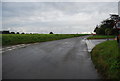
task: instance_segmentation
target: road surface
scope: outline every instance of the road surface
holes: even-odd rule
[[[2,78],[5,79],[98,79],[100,78],[98,73],[97,73],[91,60],[90,55],[87,50],[87,47],[85,41],[85,36],[81,37],[78,37],[66,39],[53,41],[45,42],[41,43],[33,44],[19,48],[13,49],[15,50],[11,50],[4,52],[2,57],[3,59],[3,71]]]

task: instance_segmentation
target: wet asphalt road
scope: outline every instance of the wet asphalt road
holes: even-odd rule
[[[3,70],[2,75],[3,79],[98,79],[99,77],[98,73],[97,73],[91,60],[90,55],[87,50],[87,47],[84,38],[86,37],[75,37],[77,38],[72,38],[60,40],[53,41],[40,43],[38,44],[34,44],[17,49],[12,50],[10,51],[4,52],[2,57],[3,65]]]

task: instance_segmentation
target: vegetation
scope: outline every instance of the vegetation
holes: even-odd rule
[[[55,34],[52,32],[48,33],[51,34]]]
[[[111,15],[111,17],[106,19],[102,21],[100,25],[97,25],[95,29],[94,28],[94,33],[95,31],[97,35],[118,35],[118,31],[115,27],[116,20],[117,22],[120,18],[119,15]]]
[[[106,36],[108,35],[93,35],[95,36],[91,36],[86,39],[103,39],[110,38],[114,38],[116,37],[112,35]]]
[[[117,78],[119,81],[120,79],[120,48],[118,46],[117,41],[113,40],[111,41],[107,41],[102,43],[95,46],[95,49],[94,47],[91,53],[91,55],[94,65],[95,63],[95,67],[99,70],[97,71],[100,72],[102,76],[106,79],[116,79],[116,80],[117,81]]]
[[[2,44],[3,46],[8,45],[12,45],[26,43],[27,43],[42,42],[56,40],[68,38],[81,36],[88,35],[86,34],[3,34],[2,37]]]
[[[2,46],[2,34],[0,34],[0,46]]]

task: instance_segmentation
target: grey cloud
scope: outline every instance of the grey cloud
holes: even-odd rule
[[[56,2],[37,2],[39,3],[33,2],[10,2],[12,3],[8,2],[4,2],[3,5],[3,17],[4,15],[7,16],[7,14],[5,13],[9,12],[10,17],[12,14],[17,15],[17,14],[21,15],[25,15],[25,16],[30,14],[31,15],[35,13],[35,12],[39,12],[39,13],[43,11],[48,11],[59,10],[63,12],[68,14],[82,12],[93,12],[97,10],[101,12],[104,11],[110,11],[107,9],[112,8],[109,10],[115,11],[116,9],[116,3],[113,2],[109,3],[111,2],[107,3],[109,2],[98,2],[100,3],[94,2],[81,2],[83,3],[79,2],[58,2],[60,3]]]
[[[77,2],[37,2],[3,2],[2,10],[3,12],[3,29],[9,29],[12,31],[17,31],[32,32],[37,32],[41,33],[44,32],[48,33],[49,31],[53,31],[57,33],[61,33],[60,32],[64,33],[68,33],[85,32],[92,32],[96,24],[97,24],[102,20],[108,17],[110,13],[117,13],[117,3],[115,2]]]
[[[2,2],[118,2],[120,0],[5,0]]]
[[[2,3],[0,1],[0,30],[2,30]]]

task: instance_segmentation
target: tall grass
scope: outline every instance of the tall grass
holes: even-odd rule
[[[82,36],[87,35],[85,34],[3,34],[2,37],[2,44],[3,46],[10,45],[20,44],[27,43],[29,43],[42,42],[56,40],[68,38]]]
[[[92,49],[91,55],[93,62],[98,70],[102,75],[105,79],[119,79],[120,81],[120,48],[118,46],[117,42],[114,40],[110,41],[107,41],[97,45],[93,50]]]

